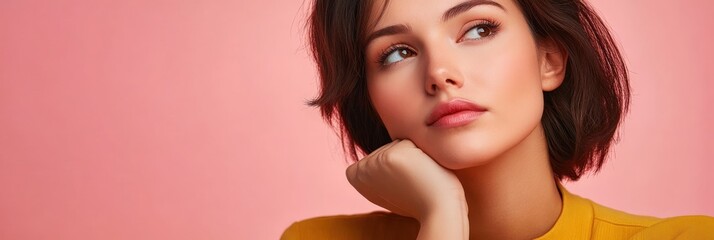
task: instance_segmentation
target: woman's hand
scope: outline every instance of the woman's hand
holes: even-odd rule
[[[451,171],[441,166],[417,147],[409,140],[396,140],[376,150],[364,158],[348,167],[346,173],[349,182],[356,190],[370,201],[391,211],[398,214],[415,218],[424,224],[438,218],[442,220],[448,214],[452,219],[455,215],[466,214],[467,208],[461,183]],[[457,216],[454,220],[463,221]]]

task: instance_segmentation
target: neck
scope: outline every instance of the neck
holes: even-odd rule
[[[555,223],[559,217],[562,206],[562,201],[549,163],[547,146],[543,129],[539,126],[524,140],[506,153],[484,165],[454,171],[464,187],[468,209],[470,239],[533,239],[545,234]]]

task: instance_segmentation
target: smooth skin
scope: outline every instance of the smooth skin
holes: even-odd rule
[[[468,234],[467,206],[463,189],[457,177],[450,171],[440,166],[409,140],[396,140],[379,148],[366,157],[347,168],[346,174],[349,181],[360,193],[370,201],[395,213],[417,219],[422,223],[418,239],[464,239]]]
[[[550,40],[536,41],[531,34],[526,21],[516,2],[508,0],[481,1],[447,0],[390,0],[381,18],[377,18],[384,3],[377,0],[371,12],[373,28],[370,34],[395,25],[399,30],[373,38],[366,46],[366,63],[367,83],[371,101],[393,140],[349,167],[346,173],[349,182],[368,200],[398,214],[415,218],[421,223],[419,239],[532,239],[546,233],[556,221],[562,208],[562,202],[549,163],[545,136],[540,121],[543,111],[543,92],[555,90],[564,79],[567,54]],[[488,109],[479,118],[467,125],[446,129],[429,126],[424,122],[436,105],[456,98],[466,99]]]

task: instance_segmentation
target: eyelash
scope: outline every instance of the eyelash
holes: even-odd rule
[[[392,64],[386,65],[384,64],[386,60],[387,57],[393,52],[397,50],[405,49],[414,52],[414,50],[406,45],[402,43],[396,43],[398,44],[393,44],[391,45],[382,52],[379,56],[377,62],[379,66],[386,67],[391,65]]]
[[[489,19],[484,19],[474,24],[463,33],[465,34],[477,27],[481,26],[482,27],[487,27],[491,29],[491,33],[490,35],[475,41],[479,41],[491,38],[497,34],[500,29],[500,23],[497,21]],[[379,58],[378,56],[377,64],[383,68],[391,66],[392,64],[385,65],[384,63],[387,57],[396,50],[406,49],[410,51],[415,52],[413,49],[402,43],[397,43],[391,45],[380,53]],[[462,42],[460,37],[459,42]]]

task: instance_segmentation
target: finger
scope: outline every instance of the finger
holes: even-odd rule
[[[375,164],[379,164],[379,162],[373,160],[378,159],[382,159],[383,157],[382,155],[387,152],[401,141],[401,140],[397,139],[383,146],[376,150],[367,157],[364,162],[366,169],[374,169],[372,168],[377,167],[379,166],[374,166]]]
[[[403,140],[397,139],[389,143],[384,145],[373,152],[376,155],[378,155],[382,152],[386,151],[391,148],[395,145],[402,141]]]
[[[374,167],[375,161],[369,161],[376,156],[387,150],[399,142],[399,140],[396,140],[384,145],[371,153],[367,156],[349,166],[346,170],[346,176],[352,185],[354,185],[354,181],[356,181],[365,176],[361,176],[362,172],[360,171],[366,171]]]
[[[350,183],[354,185],[352,181],[356,180],[360,169],[364,169],[364,165],[368,163],[370,158],[389,148],[393,145],[399,141],[395,140],[382,146],[365,157],[355,162],[346,168],[346,176]]]
[[[401,147],[410,148],[418,148],[412,141],[408,139],[403,139],[405,140],[400,141],[398,145]]]
[[[408,212],[404,210],[397,205],[387,200],[380,195],[375,193],[371,187],[360,184],[355,185],[357,186],[353,186],[359,193],[371,202],[383,208],[401,215],[408,216]]]
[[[381,207],[398,214],[405,216],[409,216],[409,213],[397,205],[387,200],[373,190],[370,185],[364,182],[357,176],[360,166],[359,164],[353,164],[347,169],[348,180],[355,190],[371,202]]]
[[[356,179],[357,171],[359,167],[358,164],[360,162],[356,162],[347,167],[347,168],[345,172],[346,174],[346,178],[347,178],[349,183],[354,186],[355,184],[353,181]]]

